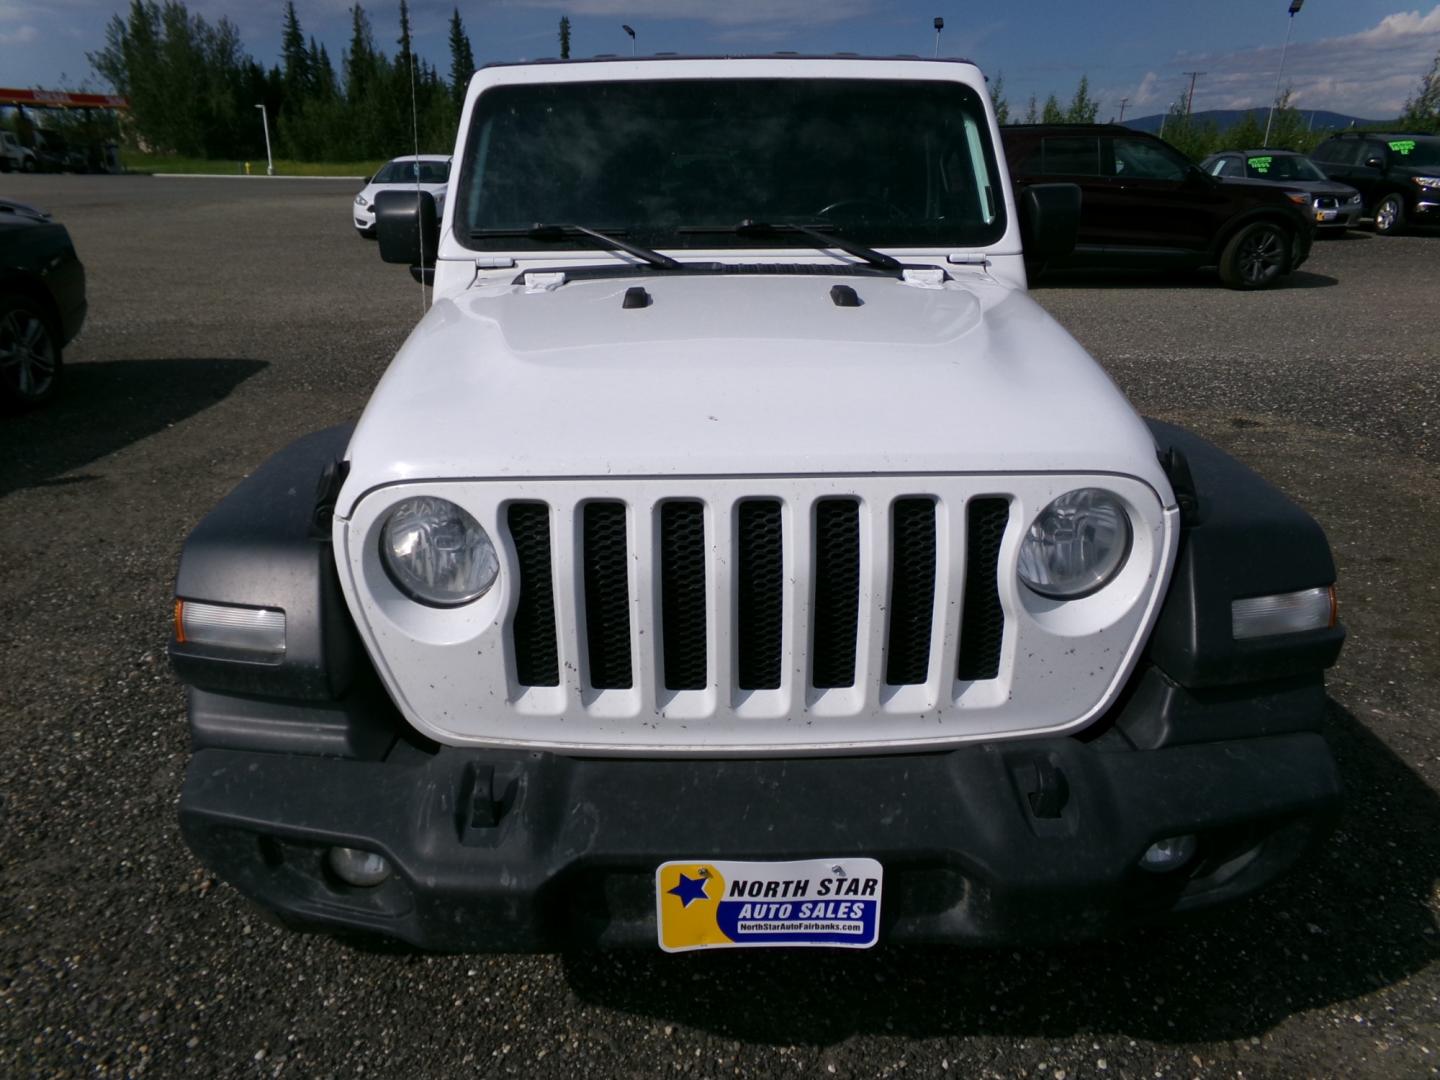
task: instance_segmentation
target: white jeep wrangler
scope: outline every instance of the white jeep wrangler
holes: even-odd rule
[[[1320,728],[1324,672],[1340,649],[1329,546],[1311,517],[1202,439],[1137,416],[1102,370],[1027,294],[1022,252],[1060,252],[1073,242],[1079,191],[1053,184],[1013,197],[983,76],[965,62],[778,57],[586,61],[486,67],[472,79],[442,217],[425,192],[382,194],[376,216],[383,256],[433,282],[434,299],[354,426],[320,432],[285,449],[231,493],[188,539],[178,572],[173,664],[188,688],[194,752],[179,810],[186,838],[203,863],[293,925],[376,932],[436,950],[534,950],[581,944],[868,947],[881,940],[993,942],[1079,937],[1236,897],[1271,881],[1329,826],[1339,782]]]

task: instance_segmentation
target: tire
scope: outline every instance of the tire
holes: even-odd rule
[[[1392,236],[1402,231],[1405,223],[1405,209],[1403,196],[1397,193],[1383,195],[1375,207],[1374,230],[1377,235]]]
[[[1219,277],[1227,287],[1240,290],[1254,290],[1268,287],[1289,271],[1291,264],[1292,239],[1286,229],[1272,222],[1260,221],[1243,227],[1227,242],[1219,262]]]
[[[34,172],[37,167],[33,158],[27,157],[23,159],[21,168],[23,172],[28,173]]]
[[[60,381],[63,367],[61,346],[52,325],[34,302],[24,297],[0,297],[0,402],[11,409],[29,409],[42,405],[54,396]]]

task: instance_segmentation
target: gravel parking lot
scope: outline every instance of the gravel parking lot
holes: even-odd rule
[[[164,660],[173,574],[183,536],[232,485],[294,436],[354,416],[421,310],[418,288],[349,228],[346,205],[359,183],[3,176],[0,194],[50,208],[68,225],[89,272],[91,313],[54,406],[0,425],[0,846],[0,1073],[7,1075],[867,1076],[950,1073],[965,1077],[1413,1076],[1440,1073],[1440,504],[1440,326],[1435,318],[1440,236],[1326,239],[1285,287],[1259,294],[1230,293],[1205,276],[1056,276],[1034,294],[1091,349],[1144,411],[1197,428],[1288,490],[1326,525],[1340,565],[1342,614],[1352,636],[1333,678],[1329,730],[1349,792],[1339,835],[1320,856],[1263,897],[1183,924],[1078,948],[1013,952],[879,950],[861,955],[770,954],[435,957],[372,949],[275,929],[189,856],[173,814],[187,754],[181,691]]]

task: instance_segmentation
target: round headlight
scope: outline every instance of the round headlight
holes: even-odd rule
[[[1099,488],[1082,488],[1065,494],[1052,501],[1034,520],[1020,549],[1018,571],[1021,580],[1037,594],[1058,599],[1073,599],[1093,593],[1112,579],[1124,563],[1131,544],[1131,527],[1127,513],[1117,497]]]
[[[481,525],[465,510],[448,500],[432,497],[413,497],[396,504],[386,520],[381,533],[381,560],[395,585],[413,599],[431,606],[448,607],[468,603],[484,595],[493,585],[499,573],[499,560],[494,545]]]

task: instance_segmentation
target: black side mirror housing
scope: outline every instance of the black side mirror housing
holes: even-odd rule
[[[1366,167],[1382,170],[1386,167],[1386,162],[1381,158],[1377,156],[1367,157],[1364,163]]]
[[[378,193],[374,203],[377,237],[382,261],[422,267],[433,267],[439,240],[439,217],[433,195],[426,191],[391,190]]]
[[[1020,219],[1022,242],[1027,260],[1040,262],[1069,255],[1074,249],[1078,235],[1081,204],[1081,190],[1078,185],[1065,183],[1030,185],[1020,195]]]

